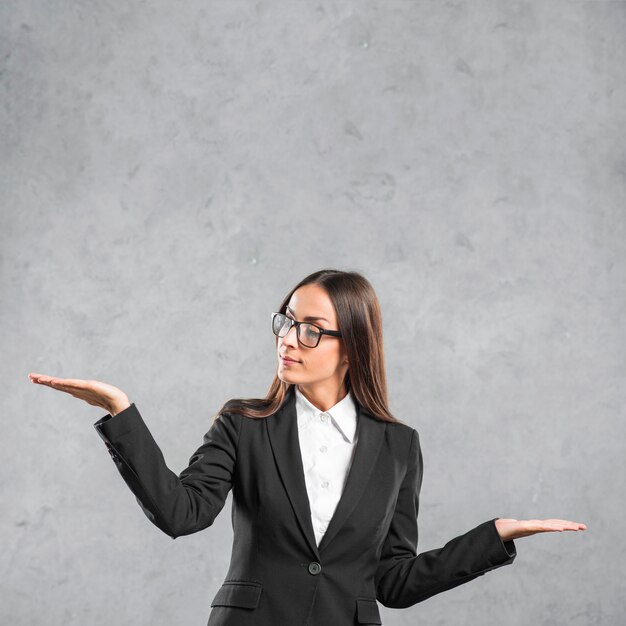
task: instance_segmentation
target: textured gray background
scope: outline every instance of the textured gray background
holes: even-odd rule
[[[0,623],[13,625],[204,625],[231,556],[230,500],[212,528],[174,542],[147,521],[91,425],[105,413],[70,396],[30,384],[27,372],[104,380],[122,388],[137,405],[174,471],[183,470],[219,406],[228,398],[264,395],[276,366],[268,316],[289,288],[309,272],[325,267],[360,270],[372,281],[382,304],[392,412],[421,431],[425,468],[420,515],[420,551],[430,549],[492,517],[560,517],[588,523],[588,532],[539,535],[519,540],[516,563],[405,610],[380,609],[386,625],[621,624],[626,610],[624,577],[626,226],[626,5],[622,2],[420,2],[398,1],[241,2],[77,2],[14,0],[0,4],[1,296],[2,353]]]

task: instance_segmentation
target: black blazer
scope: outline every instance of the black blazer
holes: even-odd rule
[[[178,476],[168,468],[160,450],[134,403],[115,416],[106,415],[94,424],[122,476],[150,521],[173,539],[209,528],[221,510],[232,487],[233,542],[231,561],[224,581],[212,602],[208,626],[348,626],[356,624],[382,624],[377,603],[396,608],[408,607],[512,562],[517,555],[513,541],[502,541],[495,527],[495,519],[483,523],[439,548],[417,554],[417,517],[423,466],[418,432],[410,426],[378,420],[358,404],[358,439],[344,491],[319,547],[315,540],[299,445],[294,387],[290,388],[282,407],[266,419],[252,419],[224,410],[203,437],[203,442]]]

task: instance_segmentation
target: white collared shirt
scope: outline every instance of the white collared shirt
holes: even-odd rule
[[[357,407],[350,392],[346,396],[326,412],[321,411],[310,402],[300,391],[296,384],[295,391],[299,440],[305,479],[311,512],[312,523],[318,547],[340,499],[351,464],[356,443]]]

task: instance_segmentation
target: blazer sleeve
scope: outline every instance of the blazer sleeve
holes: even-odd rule
[[[114,416],[106,415],[93,425],[106,446],[122,477],[135,496],[138,503],[152,523],[173,539],[197,532],[211,525],[223,507],[232,485],[236,466],[238,441],[241,427],[241,415],[224,412],[219,415],[203,438],[203,443],[190,458],[188,467],[177,475],[168,468],[161,451],[134,403]]]
[[[401,485],[390,527],[382,549],[380,561],[375,577],[378,601],[385,606],[395,608],[405,608],[427,599],[437,594],[472,580],[493,569],[512,563],[517,554],[513,540],[503,541],[497,531],[494,518],[451,540],[442,547],[417,554],[418,529],[417,520],[420,492],[423,474],[423,462],[418,432],[413,429],[406,474]]]

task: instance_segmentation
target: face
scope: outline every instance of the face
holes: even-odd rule
[[[298,342],[295,325],[284,338],[277,338],[278,376],[282,381],[312,390],[316,387],[323,387],[330,392],[341,387],[348,368],[348,362],[343,338],[323,335],[315,348],[304,346]],[[285,314],[292,319],[299,321],[310,321],[324,329],[331,330],[339,330],[336,315],[331,301],[325,290],[318,285],[310,284],[298,288],[292,295]],[[282,358],[285,354],[299,362],[293,363],[285,363]],[[321,319],[306,320],[308,316]]]

